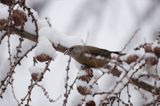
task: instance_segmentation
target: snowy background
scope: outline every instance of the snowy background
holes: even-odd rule
[[[160,25],[159,21],[160,13],[159,9],[160,1],[158,0],[28,0],[27,3],[37,11],[41,19],[45,19],[47,17],[53,28],[64,34],[68,36],[76,36],[80,37],[80,41],[87,43],[87,45],[93,45],[102,48],[110,50],[121,50],[136,30],[140,28],[140,30],[129,45],[125,51],[129,52],[128,51],[135,47],[139,44],[151,41],[156,38],[156,34],[160,29]],[[65,88],[64,89],[65,77],[65,71],[67,63],[69,57],[61,53],[57,52],[57,56],[50,66],[51,71],[46,73],[45,77],[41,83],[48,91],[51,97],[56,98],[60,96],[63,96]],[[30,78],[29,66],[32,66],[32,58],[25,58],[22,62],[23,65],[16,68],[18,70],[14,76],[15,79],[13,84],[15,89],[16,97],[20,100],[26,93],[28,85],[30,82]],[[58,106],[62,105],[63,98],[54,103],[50,103],[44,96],[42,90],[36,87],[33,91],[32,95],[32,99],[31,106]],[[0,99],[0,106],[16,106],[16,102],[11,92],[10,87],[4,94],[3,99]],[[102,90],[107,90],[111,83],[115,81],[115,77],[107,74],[107,80],[106,77],[101,79],[99,85]],[[78,65],[72,58],[71,69],[69,75],[70,77],[69,82],[71,83],[76,76],[78,71],[77,66]],[[140,106],[143,101],[140,96],[136,91],[133,91],[131,100],[135,106]],[[73,90],[68,104],[70,106],[74,106],[80,97],[75,89]],[[0,50],[7,51],[3,45],[2,45]],[[0,57],[5,58],[6,56],[4,51]],[[1,60],[0,62],[1,66],[5,66]],[[28,57],[35,55],[31,52]]]

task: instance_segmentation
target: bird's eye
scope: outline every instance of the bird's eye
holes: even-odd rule
[[[69,48],[69,49],[70,53],[73,49],[73,47]]]

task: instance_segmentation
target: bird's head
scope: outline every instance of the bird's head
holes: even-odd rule
[[[64,52],[65,55],[69,55],[73,57],[79,54],[83,51],[83,49],[81,45],[76,45],[74,46],[73,46],[68,49]]]

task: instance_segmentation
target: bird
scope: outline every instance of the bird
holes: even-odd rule
[[[113,53],[119,55],[125,55],[118,51],[111,51],[104,49],[98,48],[98,47],[83,45],[75,45],[71,47],[66,51],[65,50],[65,54],[69,55],[73,58],[79,63],[85,66],[85,67],[94,68],[103,68],[111,59],[111,54]]]

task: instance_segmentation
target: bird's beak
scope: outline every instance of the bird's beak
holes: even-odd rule
[[[68,48],[64,53],[64,55],[70,55],[70,52]]]

